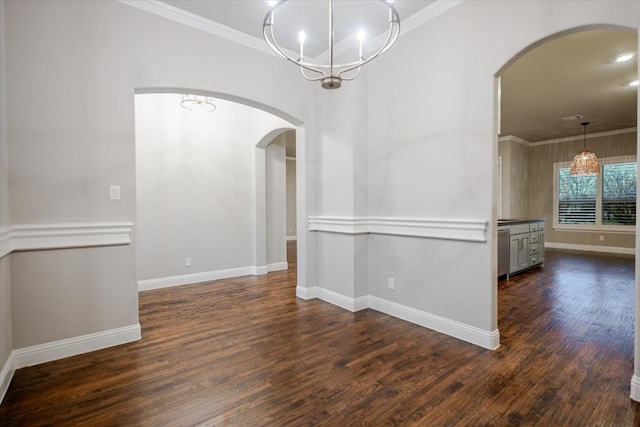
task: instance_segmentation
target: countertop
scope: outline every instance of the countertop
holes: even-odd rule
[[[529,222],[544,221],[547,219],[545,218],[522,218],[518,219],[498,219],[498,226],[506,226],[514,224],[525,223]]]

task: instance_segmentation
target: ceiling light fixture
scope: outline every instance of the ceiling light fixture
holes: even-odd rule
[[[600,164],[594,152],[586,149],[586,139],[587,125],[591,124],[587,122],[580,123],[584,128],[584,149],[577,154],[576,155],[573,160],[570,167],[570,175],[573,176],[585,175],[600,174]]]
[[[183,94],[181,99],[180,105],[184,108],[191,111],[202,112],[211,112],[215,111],[216,107],[213,102],[213,98],[207,96],[191,94]]]
[[[271,7],[263,22],[263,35],[268,46],[280,56],[299,66],[303,77],[310,81],[320,81],[323,88],[328,89],[336,89],[341,87],[342,81],[354,80],[360,73],[361,67],[386,51],[396,42],[400,31],[400,21],[399,16],[392,4],[393,0],[380,0],[388,9],[388,33],[382,46],[368,56],[364,56],[364,46],[366,35],[362,30],[358,33],[359,47],[359,54],[357,59],[350,62],[336,64],[334,56],[335,47],[334,32],[334,0],[328,0],[329,21],[328,38],[329,42],[328,55],[328,63],[320,63],[304,57],[304,46],[307,36],[305,32],[301,31],[298,36],[299,50],[297,58],[288,54],[275,38],[275,11],[289,0],[282,0],[278,2],[272,0],[268,2]]]
[[[633,58],[635,54],[631,53],[625,53],[617,56],[615,60],[617,62],[625,62]]]

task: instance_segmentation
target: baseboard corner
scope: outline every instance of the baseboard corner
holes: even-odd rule
[[[11,352],[0,372],[0,404],[1,404],[8,390],[14,374],[15,372],[15,359],[14,354],[15,353]]]

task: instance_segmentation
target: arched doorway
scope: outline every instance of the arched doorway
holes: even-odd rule
[[[496,151],[502,158],[502,167],[506,175],[496,180],[504,179],[504,203],[494,211],[507,212],[505,216],[518,217],[547,218],[545,234],[549,247],[555,248],[636,254],[637,238],[634,230],[613,229],[602,221],[596,207],[596,197],[603,197],[600,189],[594,196],[593,224],[588,226],[574,225],[559,220],[557,194],[559,170],[582,148],[582,138],[571,138],[580,134],[582,121],[590,121],[595,134],[588,144],[595,144],[597,155],[610,163],[615,159],[630,158],[635,162],[638,148],[637,127],[637,93],[629,84],[637,74],[638,35],[636,29],[607,25],[591,25],[563,31],[541,39],[521,51],[506,63],[496,75],[498,80],[496,95],[499,106],[497,132],[501,137],[496,143]],[[563,99],[555,99],[523,77],[516,83],[533,91],[536,98],[530,102],[548,101],[548,110],[540,113],[554,113],[560,126],[549,125],[549,129],[521,128],[523,134],[513,134],[516,128],[512,107],[505,114],[505,97],[513,94],[516,72],[512,74],[507,85],[505,80],[511,68],[526,65],[531,70],[550,66],[529,60],[547,47],[574,46],[563,59],[573,62],[573,80],[555,86],[555,95],[564,95]],[[607,96],[599,81],[592,80],[599,74],[608,73],[616,82],[611,89],[615,94]],[[637,373],[639,344],[636,337],[635,349],[636,371],[631,383],[631,396],[635,401],[640,398]],[[566,101],[571,87],[577,83],[583,83],[576,106]],[[596,43],[605,43],[608,39],[623,40],[613,44],[618,49],[600,50]],[[634,54],[633,60],[626,64],[616,60],[617,56],[630,51]],[[596,93],[605,96],[600,101],[607,111],[600,111],[592,105]],[[516,114],[534,123],[534,114],[524,108]],[[582,60],[590,55],[595,70],[587,69],[588,63]],[[619,95],[624,97],[616,105],[611,102]],[[540,77],[552,86],[551,76]],[[603,188],[600,177],[595,188]],[[502,142],[512,145],[503,150]],[[510,156],[512,148],[518,154]],[[538,195],[533,188],[539,188]],[[515,164],[509,165],[510,158]]]
[[[138,206],[138,289],[150,289],[249,274],[263,274],[267,272],[266,246],[265,163],[264,148],[281,132],[298,128],[290,116],[253,102],[211,92],[172,88],[139,90],[136,95],[136,131]],[[213,96],[219,105],[213,113],[184,112],[177,101],[182,92]],[[143,97],[154,97],[164,100],[149,112],[151,101],[145,102]],[[298,266],[305,266],[305,257],[299,257]],[[304,203],[296,214],[304,216]],[[297,144],[304,145],[303,136],[297,139]],[[297,186],[304,192],[304,183]],[[304,174],[304,162],[300,164]],[[305,251],[300,243],[299,250]]]

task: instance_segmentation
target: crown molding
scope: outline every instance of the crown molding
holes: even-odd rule
[[[514,135],[509,135],[507,136],[502,136],[498,138],[499,143],[500,142],[508,142],[506,141],[519,143],[528,146],[532,145],[530,144],[532,143],[522,138],[518,137]]]
[[[174,21],[182,24],[257,50],[261,52],[279,56],[266,45],[263,39],[257,38],[229,27],[158,0],[118,0],[119,2]],[[463,2],[465,0],[437,0],[428,6],[401,22],[401,30],[400,37],[419,27]],[[352,40],[346,39],[334,45],[334,55],[341,55],[354,46]],[[319,61],[328,56],[328,50],[317,56],[314,60]],[[380,43],[385,34],[381,34],[372,40],[374,44]],[[286,51],[294,57],[297,53]]]
[[[603,137],[613,136],[617,135],[630,133],[637,132],[637,126],[632,128],[621,129],[595,133],[587,134],[586,138],[589,139]],[[535,146],[551,144],[574,141],[581,141],[584,139],[584,135],[577,135],[575,136],[567,137],[535,142],[530,142],[529,145],[531,146]]]
[[[409,17],[402,24],[402,31],[401,35],[406,34],[453,8],[463,3],[464,0],[436,0],[436,1]]]
[[[148,12],[205,32],[259,51],[277,56],[266,44],[263,40],[226,26],[158,0],[118,0],[119,2]]]

